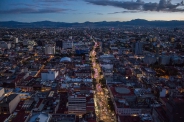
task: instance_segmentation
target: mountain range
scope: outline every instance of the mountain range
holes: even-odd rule
[[[29,23],[24,22],[8,21],[4,21],[0,22],[0,27],[3,28],[53,28],[70,27],[115,27],[132,26],[140,26],[163,27],[184,27],[184,20],[182,21],[173,20],[171,21],[149,21],[141,19],[136,19],[134,20],[122,22],[117,21],[113,22],[108,22],[104,21],[100,22],[93,22],[75,23],[58,22],[46,21],[33,22]]]

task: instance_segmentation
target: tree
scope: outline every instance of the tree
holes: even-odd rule
[[[95,72],[92,68],[92,74],[94,75]]]
[[[102,78],[102,80],[101,78],[99,82],[103,85],[106,85],[106,79],[105,78]]]
[[[111,111],[114,111],[114,106],[112,101],[110,100],[112,99],[108,99],[108,104],[110,108]]]
[[[92,82],[93,84],[95,90],[96,88],[96,83],[97,85],[96,80],[94,77]]]
[[[100,75],[103,75],[102,71],[101,73],[100,71]]]

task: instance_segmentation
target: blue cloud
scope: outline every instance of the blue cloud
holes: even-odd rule
[[[13,8],[15,9],[4,10],[0,10],[0,14],[29,14],[30,13],[37,14],[52,13],[61,13],[68,10],[69,9],[55,8],[45,8],[41,9],[31,8]]]

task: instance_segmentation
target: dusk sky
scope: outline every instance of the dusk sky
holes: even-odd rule
[[[0,21],[10,21],[29,22],[42,21],[46,20],[58,22],[83,22],[88,21],[92,22],[103,21],[126,21],[135,19],[160,20],[184,20],[184,5],[182,0],[129,0],[0,0]]]

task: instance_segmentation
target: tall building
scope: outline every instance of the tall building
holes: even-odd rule
[[[14,43],[18,43],[18,38],[14,38]]]
[[[156,46],[156,58],[158,62],[159,60],[159,54],[160,44],[159,42]]]
[[[55,45],[51,44],[47,44],[45,47],[45,54],[51,55],[49,54],[55,54]]]
[[[2,87],[0,87],[0,97],[2,97],[5,92],[4,88]]]
[[[166,112],[167,117],[168,115],[169,121],[170,122],[184,122],[184,100],[181,98],[170,98],[170,99],[166,104],[167,111]]]
[[[86,97],[84,96],[74,95],[72,95],[68,97],[68,113],[71,114],[81,115],[86,113]]]
[[[76,51],[75,50],[75,47],[73,41],[72,42],[72,52]]]
[[[98,51],[102,52],[102,42],[100,42],[98,43],[99,47],[100,50]]]
[[[0,107],[0,114],[11,114],[15,109],[20,101],[20,96],[17,94],[12,94],[10,95],[5,97],[1,100]]]
[[[96,110],[94,110],[94,105],[93,94],[89,93],[91,94],[85,94],[90,91],[86,90],[88,91],[82,90],[79,92],[75,92],[75,91],[72,87],[71,91],[72,89],[72,93],[69,93],[68,96],[68,113],[70,114],[74,114],[79,116],[87,113],[92,113]]]
[[[133,51],[136,55],[140,55],[143,54],[143,49],[142,48],[143,44],[141,42],[137,42],[133,44]]]
[[[182,98],[171,98],[164,103],[165,105],[166,103],[166,106],[154,107],[152,112],[153,122],[184,122],[184,99]]]

